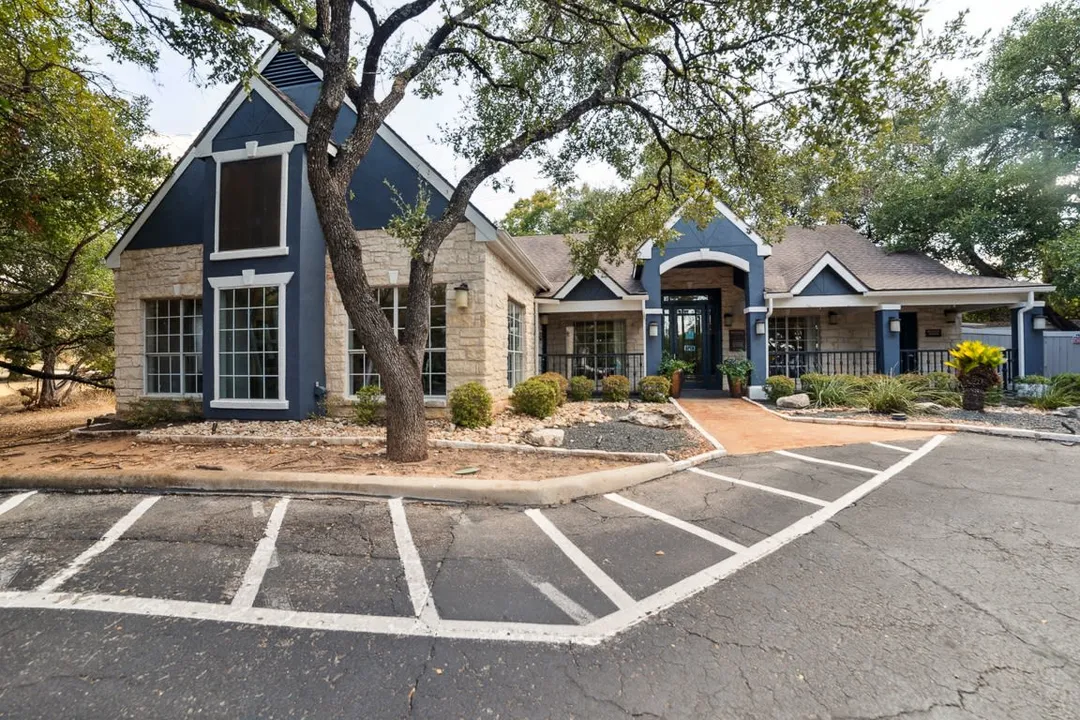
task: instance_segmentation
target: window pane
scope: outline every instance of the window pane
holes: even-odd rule
[[[282,155],[263,158],[223,163],[220,168],[219,227],[218,250],[225,251],[279,246],[281,240],[280,231]]]
[[[144,305],[144,361],[145,375],[144,392],[151,394],[170,394],[197,393],[201,391],[201,356],[202,308],[200,299],[161,299],[146,301]]]
[[[277,343],[277,298],[279,293],[277,288],[252,288],[221,291],[221,312],[232,319],[233,329],[221,327],[219,334],[220,386],[221,397],[228,399],[279,399]]]

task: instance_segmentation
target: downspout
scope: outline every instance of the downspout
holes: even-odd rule
[[[766,374],[770,366],[768,339],[769,335],[769,321],[773,313],[773,297],[766,297],[765,331],[765,360]]]
[[[1018,357],[1017,368],[1017,377],[1022,377],[1026,375],[1025,340],[1026,332],[1026,328],[1024,324],[1024,317],[1026,312],[1034,308],[1035,304],[1034,295],[1034,291],[1030,291],[1026,301],[1018,310],[1017,315],[1017,327],[1018,331],[1017,338],[1017,353]]]

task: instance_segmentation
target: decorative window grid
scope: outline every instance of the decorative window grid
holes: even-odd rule
[[[626,353],[626,326],[624,320],[604,320],[602,321],[580,321],[574,323],[574,355],[613,355]]]
[[[218,346],[219,352],[218,398],[229,400],[280,400],[283,395],[280,379],[279,313],[281,312],[279,287],[273,286],[219,290]]]
[[[524,323],[524,306],[511,300],[508,303],[507,325],[508,329],[507,344],[507,379],[508,387],[512,388],[524,379],[524,345],[523,341]]]
[[[144,322],[144,392],[149,395],[192,395],[202,393],[203,358],[202,353],[202,304],[200,299],[155,299],[145,301]]]

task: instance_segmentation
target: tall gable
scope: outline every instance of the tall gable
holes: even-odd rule
[[[294,141],[295,135],[292,125],[267,102],[264,98],[257,94],[251,94],[232,115],[212,140],[212,151],[217,152],[243,148],[248,141],[258,141],[260,145],[267,145]]]
[[[799,294],[803,296],[829,296],[851,294],[859,294],[859,290],[855,288],[834,269],[827,266],[822,269],[807,285]]]

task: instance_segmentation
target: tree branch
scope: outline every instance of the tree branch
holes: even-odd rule
[[[38,379],[70,381],[105,389],[113,390],[114,386],[109,380],[113,379],[113,374],[104,374],[92,376],[82,376],[70,373],[62,374],[45,372],[0,359],[0,367],[19,374]]]

